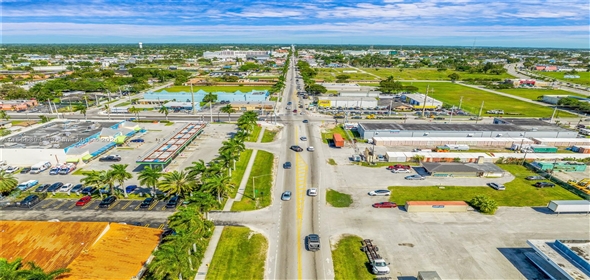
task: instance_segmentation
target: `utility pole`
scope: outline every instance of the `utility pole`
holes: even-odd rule
[[[392,107],[393,99],[393,97],[390,102],[389,111],[388,117],[389,116],[391,116]]]
[[[53,114],[53,108],[52,108],[50,100],[48,98],[47,102],[48,100],[48,104],[50,111],[50,113]]]
[[[195,115],[196,113],[195,106],[194,93],[193,89],[193,85],[191,82],[191,88],[192,104],[192,114]]]
[[[476,120],[476,124],[477,124],[481,116],[484,104],[484,102],[483,100],[480,108],[479,113]]]
[[[425,118],[425,114],[426,104],[427,99],[429,90],[429,84],[427,87],[426,95],[425,93],[423,104],[424,102],[423,106],[422,113],[422,118]]]
[[[551,117],[550,122],[551,123],[553,123],[554,117],[556,113],[558,105],[557,107],[557,104],[554,108],[554,110]]]
[[[210,123],[213,123],[212,107],[212,102],[211,100],[209,105],[210,109]]]
[[[451,110],[451,116],[449,122],[450,124],[452,121],[452,119],[455,111],[455,107],[453,106]],[[461,96],[459,106],[459,111],[462,103],[463,96]]]

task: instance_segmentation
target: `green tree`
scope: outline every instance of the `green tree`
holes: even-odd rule
[[[23,271],[23,277],[24,279],[33,280],[53,280],[58,278],[65,273],[69,272],[71,270],[67,268],[62,268],[47,272],[44,271],[41,267],[37,265],[33,262],[28,262],[29,269],[25,271]]]
[[[217,100],[217,95],[212,93],[210,93],[206,94],[203,98],[203,102],[210,102],[215,103]]]
[[[87,111],[87,107],[86,106],[82,104],[79,104],[75,106],[74,109],[75,112],[79,112],[84,115],[85,119],[87,119],[86,116]]]
[[[184,197],[188,196],[195,188],[196,185],[194,180],[190,177],[188,172],[182,171],[174,171],[172,172],[164,173],[162,179],[159,184],[159,189],[165,192],[169,195],[176,195]]]
[[[453,73],[447,76],[452,80],[450,81],[453,81],[454,82],[460,79],[460,75],[456,73]]]
[[[143,168],[143,170],[139,172],[138,180],[139,180],[140,185],[146,186],[152,189],[152,195],[156,195],[156,188],[161,177],[162,177],[162,173],[160,167],[152,168],[148,166],[147,166]]]
[[[95,186],[99,188],[105,187],[108,188],[111,194],[115,194],[114,187],[114,181],[110,171],[105,170],[99,171],[93,170],[95,171],[86,172],[85,177],[80,180],[83,183],[88,186]],[[103,198],[103,192],[99,191],[101,198]]]
[[[399,82],[394,80],[393,76],[389,76],[387,79],[383,80],[380,81],[379,86],[379,90],[383,92],[384,93],[388,93],[397,92],[403,89],[403,85]]]
[[[0,194],[5,194],[9,193],[13,190],[18,186],[18,181],[13,175],[13,174],[8,173],[7,174],[5,170],[0,170]]]
[[[187,280],[192,274],[190,264],[188,260],[187,250],[184,248],[173,242],[166,242],[159,246],[158,250],[154,252],[154,258],[148,266],[148,272],[145,279],[169,280],[180,279],[180,277]]]
[[[222,197],[226,197],[229,192],[233,186],[230,183],[230,177],[221,175],[222,176],[213,176],[206,179],[204,183],[204,189],[205,189],[217,195],[219,201],[221,202]]]
[[[124,182],[129,179],[133,179],[133,175],[126,170],[128,166],[128,164],[112,164],[111,167],[110,174],[112,178],[112,180],[119,183],[119,185],[122,189],[125,197],[129,197],[128,196]]]
[[[324,86],[317,84],[313,84],[306,87],[306,91],[310,93],[315,95],[320,94],[326,93],[327,91],[327,90]]]
[[[50,121],[49,117],[48,117],[44,115],[39,115],[40,121],[42,123],[46,123]]]
[[[168,120],[169,111],[167,107],[162,105],[158,111],[160,113],[164,114],[166,119],[167,122]]]
[[[188,206],[197,208],[201,214],[205,214],[213,209],[218,208],[222,205],[209,193],[199,191],[194,193],[189,197],[188,197],[186,201]],[[204,215],[205,220],[207,217]]]
[[[345,74],[340,74],[335,77],[336,79],[336,83],[346,83],[349,78],[350,80],[350,76]]]
[[[221,108],[220,111],[228,114],[228,121],[231,122],[231,114],[234,113],[235,113],[235,108],[234,110],[231,104],[227,104],[227,105]]]
[[[190,177],[197,182],[201,183],[201,177],[203,173],[207,170],[207,166],[203,160],[199,160],[199,161],[192,162],[192,165],[184,169],[188,172],[188,176]]]
[[[1,110],[0,111],[0,119],[3,119],[7,121],[11,118],[10,117],[6,112],[7,111]]]
[[[7,259],[1,258],[0,259],[0,279],[4,280],[5,278],[6,280],[13,279],[22,279],[25,277],[22,277],[25,271],[21,270],[22,266],[23,266],[22,262],[22,258],[18,258],[11,262],[10,263]]]
[[[498,208],[498,205],[496,201],[485,195],[476,195],[470,202],[471,205],[476,208],[481,212],[487,214],[494,214]]]

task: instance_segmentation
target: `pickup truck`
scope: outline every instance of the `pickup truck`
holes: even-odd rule
[[[388,266],[390,264],[385,262],[385,261],[378,253],[378,247],[374,245],[370,239],[366,239],[361,242],[362,246],[362,251],[364,251],[369,259],[369,263],[372,268],[372,273],[376,275],[382,275],[389,274],[390,270]]]
[[[392,170],[403,169],[410,170],[411,168],[411,166],[409,165],[405,165],[397,164],[395,165],[389,166],[388,165],[387,170]]]

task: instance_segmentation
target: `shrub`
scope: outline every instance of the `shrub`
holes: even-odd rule
[[[476,195],[470,202],[471,205],[476,208],[481,212],[487,214],[494,214],[498,208],[498,205],[496,201],[487,196],[483,195]]]

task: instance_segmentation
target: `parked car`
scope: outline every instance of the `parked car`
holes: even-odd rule
[[[308,123],[308,120],[303,120],[303,123]]]
[[[550,182],[538,182],[533,185],[538,188],[542,188],[551,187],[551,188],[555,186],[555,184]]]
[[[406,165],[396,164],[397,165],[392,165],[387,167],[387,170],[402,169],[409,169],[407,170],[411,169],[411,166],[410,165]]]
[[[392,193],[388,190],[376,190],[369,192],[368,195],[373,196],[390,196],[391,194]]]
[[[303,150],[303,148],[299,147],[301,146],[294,145],[290,147],[290,149],[296,152],[302,152]]]
[[[489,183],[488,185],[493,188],[497,190],[505,190],[505,186],[501,184],[495,183],[491,182],[493,183]]]
[[[530,176],[526,177],[526,180],[542,180],[546,179],[542,176]]]
[[[414,174],[416,175],[412,175],[404,177],[404,179],[409,180],[425,180],[425,177],[421,176],[422,175]]]
[[[17,188],[22,191],[25,191],[37,185],[38,184],[38,180],[29,180],[25,182],[23,182],[17,185]]]
[[[289,191],[285,191],[281,196],[281,200],[285,201],[289,201],[291,198],[291,192]]]
[[[375,208],[396,208],[397,206],[397,204],[392,202],[381,202],[377,203],[374,203],[372,206]]]
[[[313,146],[311,146],[307,148],[307,151],[312,152],[315,150]]]
[[[283,164],[283,168],[286,169],[291,169],[292,165],[291,162],[286,162]]]
[[[60,189],[63,185],[63,183],[59,182],[57,182],[53,184],[47,189],[47,192],[54,192]]]
[[[307,137],[304,136],[299,138],[301,139],[299,140],[303,141],[307,141]]]
[[[67,183],[63,185],[59,188],[59,192],[66,192],[70,191],[73,187],[73,184],[69,183]]]
[[[43,192],[47,190],[51,185],[49,184],[45,184],[41,185],[35,189],[35,192]]]
[[[83,184],[77,184],[69,191],[74,192],[80,192],[83,188]]]
[[[145,199],[144,199],[140,205],[140,208],[149,208],[154,202],[155,201],[154,198],[150,197],[149,197]]]
[[[21,174],[25,174],[30,172],[31,171],[31,167],[27,167],[23,168],[20,172]]]
[[[19,169],[20,171],[20,167],[14,166],[9,166],[6,170],[5,172],[8,173],[16,173]]]
[[[88,195],[89,196],[85,196],[81,198],[76,202],[76,206],[83,206],[90,202],[92,198]]]
[[[37,195],[29,195],[20,202],[19,205],[21,207],[26,207],[30,208],[32,207],[41,201],[41,198]]]
[[[134,139],[130,140],[130,142],[137,143],[141,143],[145,142],[145,140],[140,138],[136,138],[138,139]]]
[[[92,195],[95,191],[96,193],[97,188],[95,187],[87,187],[83,189],[82,189],[81,193],[84,194],[88,195]]]
[[[101,162],[117,162],[121,161],[121,157],[118,155],[112,155],[104,157],[103,157],[98,160]]]
[[[168,208],[175,208],[178,204],[179,200],[179,196],[172,196],[167,203],[165,207]]]
[[[49,175],[58,175],[60,170],[60,168],[58,167],[53,167],[55,168],[51,168],[49,172]]]
[[[411,173],[410,169],[394,169],[390,171],[393,173]]]
[[[107,208],[117,200],[118,199],[114,196],[109,196],[101,201],[99,205],[100,208]]]
[[[307,195],[310,196],[316,196],[318,195],[318,191],[317,188],[311,188],[307,190]]]
[[[136,185],[128,185],[125,189],[126,193],[129,194],[133,192],[133,191],[137,189],[138,186]]]

